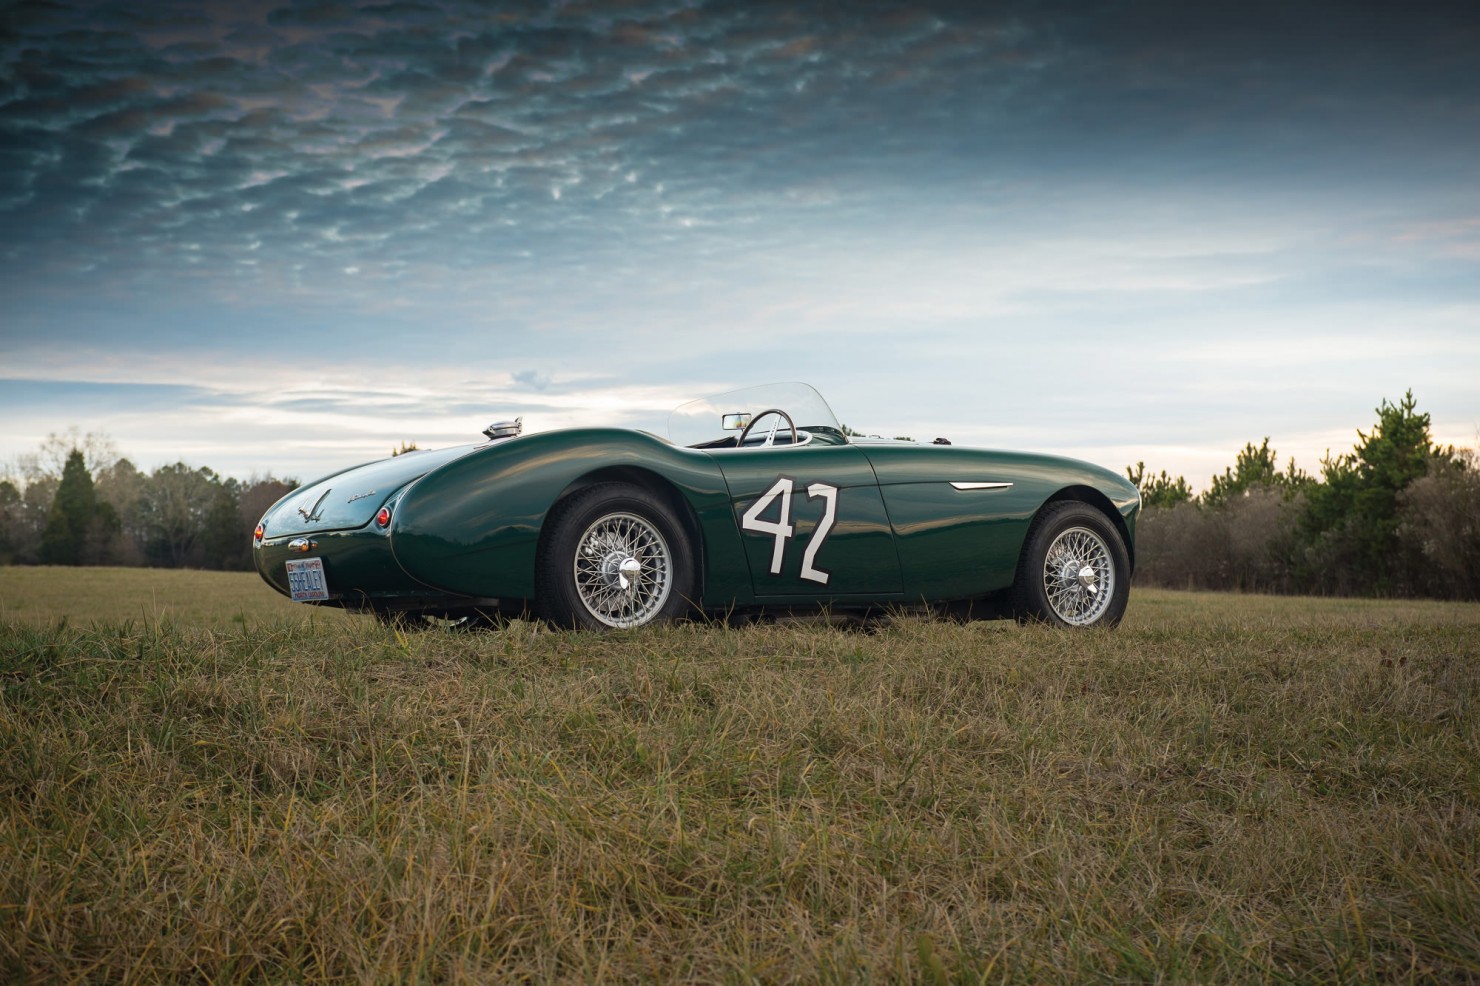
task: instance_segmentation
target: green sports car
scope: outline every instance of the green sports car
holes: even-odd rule
[[[824,609],[834,613],[920,606],[966,615],[1011,616],[1069,627],[1114,626],[1127,608],[1140,497],[1126,478],[1092,464],[1050,456],[861,437],[844,428],[814,388],[794,383],[751,388],[684,404],[669,419],[669,439],[636,429],[582,428],[523,435],[518,421],[491,425],[485,442],[432,451],[414,451],[323,477],[290,493],[267,511],[254,533],[255,565],[268,584],[295,600],[374,613],[383,619],[470,621],[533,612],[559,625],[600,629],[634,627],[697,613],[736,616]]]

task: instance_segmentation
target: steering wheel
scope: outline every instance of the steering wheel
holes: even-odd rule
[[[767,416],[775,415],[787,422],[791,432],[791,445],[798,445],[798,432],[793,420],[787,412],[778,408],[771,408],[761,411],[753,416],[742,431],[737,441],[737,447],[744,447],[747,438],[758,422]],[[762,446],[769,446],[774,444],[775,433],[781,423],[779,419],[772,427]]]

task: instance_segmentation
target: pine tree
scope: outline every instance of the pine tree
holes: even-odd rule
[[[1165,469],[1155,475],[1148,474],[1144,461],[1138,461],[1135,466],[1126,468],[1126,474],[1131,483],[1137,487],[1141,495],[1143,507],[1150,509],[1154,508],[1169,509],[1194,498],[1190,485],[1183,476],[1171,477]]]
[[[1312,482],[1312,478],[1297,467],[1292,457],[1285,472],[1278,468],[1276,451],[1270,447],[1270,438],[1266,436],[1259,447],[1249,443],[1237,455],[1235,465],[1232,469],[1225,468],[1223,475],[1213,477],[1208,490],[1200,497],[1204,506],[1217,506],[1258,487],[1280,489],[1287,499],[1302,491]]]
[[[21,515],[23,508],[23,498],[15,484],[7,480],[0,480],[0,564],[12,564],[20,552],[22,540],[21,523]]]
[[[39,556],[42,564],[63,565],[78,565],[84,563],[86,553],[99,521],[99,506],[93,481],[81,450],[74,448],[68,457],[42,533]]]
[[[1384,400],[1376,410],[1379,420],[1371,432],[1358,432],[1359,441],[1351,453],[1323,459],[1323,482],[1310,487],[1308,505],[1303,520],[1309,544],[1306,554],[1307,572],[1319,588],[1341,592],[1364,591],[1383,594],[1410,589],[1397,583],[1394,561],[1400,556],[1397,534],[1399,495],[1409,484],[1427,474],[1431,461],[1453,459],[1454,450],[1435,446],[1430,437],[1430,415],[1416,412],[1416,401],[1410,389],[1397,405]]]

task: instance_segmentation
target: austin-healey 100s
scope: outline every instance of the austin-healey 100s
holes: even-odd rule
[[[815,609],[841,613],[923,605],[965,614],[1006,615],[1068,627],[1114,626],[1127,608],[1140,497],[1128,479],[1088,463],[1053,456],[859,437],[842,427],[818,392],[803,384],[774,384],[689,402],[671,414],[668,439],[641,430],[579,428],[524,434],[516,421],[489,426],[486,441],[439,450],[409,452],[324,477],[294,490],[266,512],[253,535],[256,566],[267,583],[297,601],[371,612],[386,620],[471,620],[531,612],[563,626],[624,629],[695,614],[748,614]]]

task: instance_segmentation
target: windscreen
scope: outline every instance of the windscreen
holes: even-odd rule
[[[680,406],[670,416],[668,428],[670,439],[679,446],[693,446],[725,439],[736,439],[747,421],[766,410],[780,409],[790,416],[798,430],[811,433],[816,441],[840,442],[844,439],[841,426],[820,394],[811,386],[801,383],[781,383],[757,386],[689,402]],[[778,420],[774,417],[756,426],[768,430]],[[781,431],[789,431],[783,420],[780,425]]]

